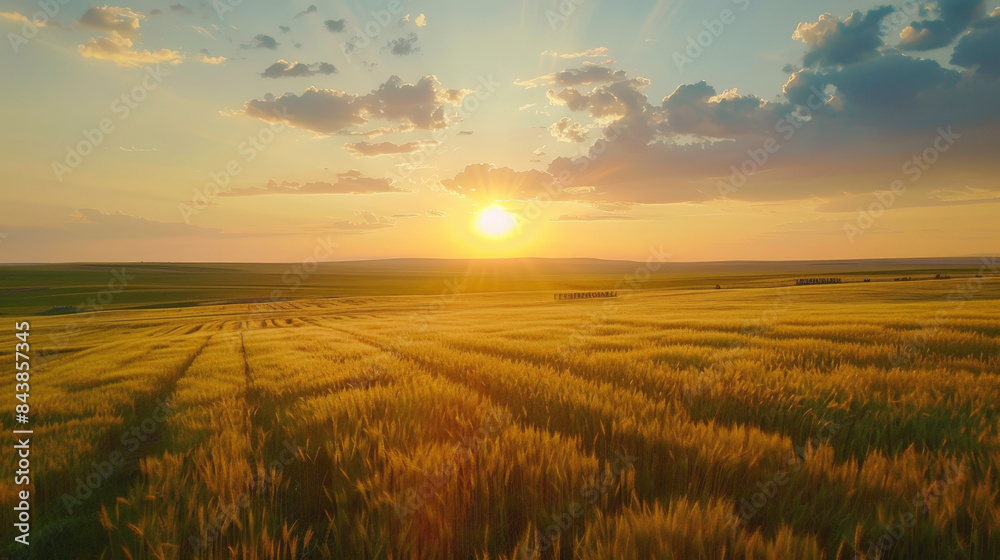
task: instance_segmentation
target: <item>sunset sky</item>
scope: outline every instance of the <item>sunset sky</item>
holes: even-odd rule
[[[336,243],[327,260],[399,257],[589,257],[641,260],[660,246],[677,261],[822,259],[975,255],[996,252],[1000,234],[1000,2],[956,0],[922,3],[806,0],[469,2],[427,0],[320,3],[238,0],[88,4],[13,0],[0,7],[3,136],[0,160],[5,176],[0,197],[0,262],[117,261],[298,261]]]

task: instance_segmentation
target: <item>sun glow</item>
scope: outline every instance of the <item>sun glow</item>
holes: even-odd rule
[[[497,206],[490,206],[480,212],[479,216],[476,222],[476,227],[479,233],[488,237],[503,237],[510,234],[514,229],[516,224],[514,215]]]

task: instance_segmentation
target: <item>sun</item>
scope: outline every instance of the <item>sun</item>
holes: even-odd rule
[[[497,238],[509,235],[515,228],[516,223],[514,215],[508,212],[501,207],[497,206],[490,206],[480,212],[479,216],[476,222],[476,227],[479,233],[485,236]]]

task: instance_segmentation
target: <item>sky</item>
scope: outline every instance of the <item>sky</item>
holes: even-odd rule
[[[1000,2],[980,0],[875,3],[862,1],[490,1],[402,0],[322,3],[233,0],[83,4],[66,0],[13,0],[0,7],[3,136],[0,140],[0,262],[166,261],[263,262],[397,258],[586,257],[641,260],[658,251],[677,261],[843,259],[979,255],[998,250],[1000,199]]]

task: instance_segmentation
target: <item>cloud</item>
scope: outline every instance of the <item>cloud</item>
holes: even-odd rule
[[[88,208],[80,208],[71,216],[73,220],[70,226],[72,230],[86,236],[106,238],[126,238],[130,239],[183,236],[200,236],[218,234],[221,230],[201,227],[189,224],[157,221],[119,212],[106,213],[99,210]]]
[[[18,12],[0,12],[0,18],[11,20],[16,22],[25,23],[29,22],[36,27],[51,27],[64,28],[64,26],[50,19],[45,19],[39,18],[32,21],[26,16]]]
[[[480,202],[491,202],[513,200],[530,200],[545,192],[554,179],[547,173],[534,170],[518,171],[505,167],[497,167],[491,164],[471,164],[453,178],[441,180],[441,184],[445,191],[454,194]]]
[[[318,7],[315,5],[310,5],[307,9],[303,11],[296,14],[293,19],[301,17],[306,15],[315,13],[318,11]]]
[[[474,131],[461,131],[457,133],[460,136],[473,135],[474,133]]]
[[[575,53],[562,53],[562,54],[549,50],[543,52],[542,55],[546,55],[554,57],[567,59],[580,58],[605,57],[609,56],[609,49],[606,47],[598,47]]]
[[[417,34],[411,33],[405,38],[400,38],[389,41],[386,46],[392,54],[399,56],[406,56],[419,51],[419,47],[414,47],[414,46],[418,39]]]
[[[112,61],[120,66],[129,67],[137,67],[156,63],[179,64],[183,59],[183,55],[177,51],[166,49],[155,51],[133,49],[133,40],[116,35],[109,37],[99,37],[90,39],[86,44],[78,46],[78,52],[84,57]]]
[[[270,122],[285,122],[294,127],[325,134],[347,134],[349,128],[364,125],[371,119],[383,119],[406,127],[428,130],[439,130],[447,127],[451,123],[445,112],[445,105],[459,105],[470,90],[443,89],[434,75],[422,77],[416,84],[405,84],[398,76],[392,76],[376,90],[366,95],[357,95],[335,90],[310,87],[301,95],[286,93],[274,98],[246,101],[243,112],[246,116]],[[276,115],[289,115],[282,118]]]
[[[376,157],[386,155],[392,155],[417,152],[427,146],[434,146],[441,143],[433,140],[425,140],[423,141],[415,141],[409,142],[399,145],[389,142],[374,143],[365,141],[354,143],[350,143],[343,146],[344,149],[349,151],[356,157]]]
[[[432,209],[428,209],[424,212],[426,217],[435,218],[440,218],[451,217],[448,213],[444,211]]]
[[[927,148],[940,130],[953,130],[962,135],[962,148],[948,152],[935,167],[940,179],[922,181],[921,189],[938,188],[945,177],[962,177],[972,188],[985,188],[1000,169],[990,151],[990,139],[1000,134],[1000,81],[980,72],[965,75],[934,62],[889,51],[874,53],[848,65],[821,66],[795,72],[783,87],[789,102],[771,102],[730,89],[719,93],[705,82],[681,85],[657,105],[642,93],[649,80],[636,79],[600,85],[587,95],[573,88],[548,92],[549,101],[603,120],[603,142],[592,146],[587,157],[555,158],[546,170],[579,200],[642,203],[668,203],[712,200],[721,197],[718,185],[733,182],[741,167],[760,171],[727,196],[744,200],[805,200],[850,192],[871,192],[898,177],[901,165]],[[767,144],[779,155],[759,155]]]
[[[284,26],[280,26],[279,24],[279,30],[283,33],[288,33],[291,29],[290,27]]]
[[[109,6],[98,7],[94,6],[89,8],[77,22],[82,27],[94,29],[124,38],[135,38],[138,34],[141,20],[145,20],[145,14],[138,12],[134,12],[130,8]]]
[[[421,12],[414,20],[415,25],[418,27],[423,27],[427,25],[426,16],[422,13]]]
[[[186,7],[181,4],[175,4],[170,6],[170,10],[173,12],[180,12],[186,15],[193,15],[194,13],[193,11]]]
[[[341,32],[345,31],[346,27],[347,21],[346,19],[333,20],[326,20],[323,22],[327,30],[331,32]]]
[[[600,214],[596,215],[561,215],[560,217],[550,220],[554,222],[582,222],[605,221],[628,221],[635,220],[638,218],[632,215],[612,214]]]
[[[334,74],[338,72],[334,65],[324,62],[309,64],[298,62],[288,62],[284,60],[278,60],[259,75],[268,78],[297,77],[310,77],[318,74],[325,75]]]
[[[362,176],[358,170],[353,170],[338,175],[338,180],[334,183],[319,181],[306,183],[302,185],[292,182],[285,182],[279,183],[273,179],[269,180],[265,187],[255,187],[233,190],[219,194],[219,196],[231,196],[278,195],[276,194],[293,195],[324,194],[370,194],[408,192],[393,185],[391,179],[385,178],[378,179]]]
[[[552,124],[548,129],[551,134],[561,142],[568,142],[579,143],[584,142],[588,139],[589,133],[586,127],[578,123],[573,123],[569,117],[565,117],[556,123]]]
[[[759,133],[772,127],[777,117],[772,105],[765,100],[752,95],[742,96],[734,89],[717,94],[714,88],[702,81],[694,84],[680,86],[662,101],[662,107],[666,114],[666,127],[673,133],[698,135],[715,138],[729,138],[748,133]]]
[[[222,56],[213,57],[208,55],[207,53],[200,53],[200,55],[197,59],[197,61],[207,64],[217,65],[222,64],[228,59],[226,57]]]
[[[936,7],[939,17],[933,20],[914,21],[900,33],[901,41],[899,45],[900,49],[915,51],[925,51],[947,46],[973,23],[977,19],[983,15],[985,10],[985,0],[938,0]]]
[[[523,86],[530,89],[542,85],[549,85],[578,86],[606,82],[621,81],[626,79],[626,72],[622,70],[614,70],[606,66],[588,64],[581,68],[569,69],[541,76],[528,80],[515,80],[515,85]]]
[[[275,51],[280,44],[271,36],[264,34],[257,34],[250,44],[246,44],[240,45],[240,48],[245,49],[259,49],[261,48]]]
[[[965,68],[977,68],[976,72],[994,78],[1000,78],[1000,8],[997,8],[990,17],[977,21],[969,32],[960,39],[953,52],[950,63]]]
[[[852,64],[876,53],[877,49],[883,45],[881,21],[895,10],[890,5],[869,10],[865,15],[858,11],[853,12],[847,19],[843,21],[829,13],[823,14],[815,24],[800,23],[792,37],[813,47],[804,56],[803,62],[806,67],[817,65],[823,66]]]
[[[392,227],[396,224],[396,220],[383,216],[378,216],[372,212],[355,209],[354,214],[361,220],[355,221],[339,219],[332,222],[330,228],[338,231],[359,233],[366,232],[370,232],[381,229]]]

